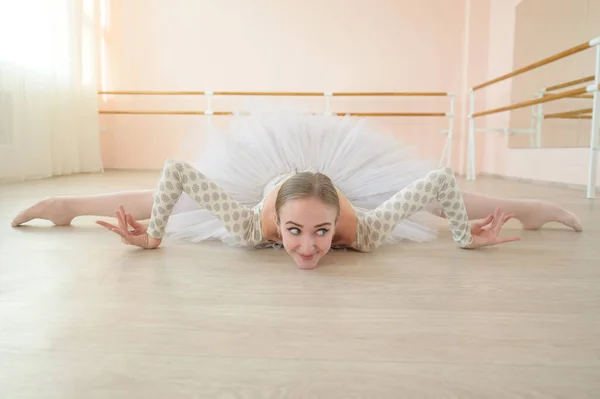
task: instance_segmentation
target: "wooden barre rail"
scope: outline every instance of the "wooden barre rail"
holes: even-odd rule
[[[564,116],[559,115],[558,116],[554,116],[550,118],[545,118],[548,119],[580,119],[578,120],[585,119],[592,119],[592,115],[562,115]]]
[[[549,114],[551,115],[547,115],[543,118],[548,119],[592,119],[592,115],[586,115],[580,114],[582,115],[572,114],[563,115],[561,114]]]
[[[436,96],[450,96],[452,93],[444,92],[333,92],[332,96],[336,97],[337,96],[414,96],[425,96],[429,97]]]
[[[105,114],[128,115],[132,115],[136,114],[143,115],[213,115],[217,116],[228,115],[233,115],[233,112],[223,111],[213,111],[212,113],[208,113],[204,111],[179,111],[175,110],[169,111],[163,111],[141,110],[98,110],[99,114]]]
[[[472,114],[471,117],[473,118],[516,109],[538,104],[552,101],[558,99],[586,93],[588,88],[583,87],[581,88],[575,89],[531,100],[526,101],[519,103],[486,111],[484,111]],[[595,86],[596,91],[600,89],[600,84]]]
[[[216,91],[212,92],[200,91],[98,91],[98,95],[202,95],[225,96],[297,96],[304,97],[308,96],[317,97],[322,97],[330,95],[334,97],[343,96],[448,96],[452,94],[445,92],[333,92],[329,93],[325,92],[273,92],[251,91]]]
[[[141,115],[205,115],[209,116],[213,115],[217,116],[230,115],[234,115],[234,113],[229,111],[213,111],[211,114],[204,111],[162,111],[140,110],[99,110],[99,114],[107,114],[130,115],[138,114]],[[447,116],[446,113],[440,112],[441,113],[398,112],[397,113],[391,112],[388,113],[384,112],[379,113],[377,112],[350,112],[346,113],[340,112],[333,112],[332,115],[344,116],[349,115],[347,116],[392,117],[396,116],[399,117],[442,117]],[[249,113],[243,113],[242,111],[241,115],[246,115]]]
[[[518,75],[529,71],[558,60],[587,49],[591,47],[590,41],[587,41],[578,45],[543,59],[539,61],[518,69],[514,71],[478,85],[473,87],[472,90],[475,91],[493,84]]]
[[[571,98],[590,99],[593,99],[593,94],[582,94],[580,95],[579,95],[567,96]],[[549,96],[554,94],[548,93],[544,93],[543,95],[544,97]]]
[[[595,80],[595,75],[591,75],[580,79],[573,80],[559,84],[552,86],[546,88],[546,91],[552,91],[572,86],[579,84],[584,83],[590,82]]]
[[[593,108],[583,108],[585,109],[581,109],[575,110],[562,112],[547,114],[544,115],[545,120],[546,119],[561,118],[578,116],[582,116],[589,113],[593,112]]]

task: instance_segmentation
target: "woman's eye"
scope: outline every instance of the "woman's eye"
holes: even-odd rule
[[[300,230],[297,228],[292,228],[288,229],[292,234],[296,235],[300,234]]]
[[[321,236],[323,236],[330,230],[326,229],[321,229],[319,230],[318,230],[317,234]]]

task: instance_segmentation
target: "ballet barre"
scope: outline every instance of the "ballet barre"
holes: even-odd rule
[[[593,112],[593,108],[586,108],[582,109],[568,111],[549,114],[545,114],[542,116],[546,119],[559,119],[557,118],[566,119],[591,119],[591,115],[585,115]]]
[[[532,147],[541,148],[542,125],[542,121],[546,119],[591,119],[591,115],[573,115],[572,113],[577,111],[577,110],[548,114],[544,114],[542,102],[532,107],[532,117],[531,121],[532,129],[527,133],[530,133],[530,146]],[[535,98],[552,96],[554,91],[593,81],[595,78],[594,74],[586,77],[565,82],[544,88],[543,88],[534,94]],[[593,99],[593,94],[583,93],[585,94],[569,94],[563,98]]]
[[[555,85],[545,88],[545,92],[555,91],[561,89],[568,87],[574,86],[580,84],[591,82],[595,80],[595,75],[591,75],[586,77],[569,81],[559,84]]]
[[[591,119],[591,133],[589,151],[589,163],[586,198],[594,198],[596,194],[596,187],[599,144],[600,125],[600,36],[518,69],[470,88],[469,93],[469,115],[467,159],[467,180],[476,180],[475,132],[496,132],[500,131],[507,134],[530,134],[536,141],[536,145],[540,148],[541,136],[541,124],[544,119]],[[561,59],[594,47],[596,51],[594,74],[583,78],[573,80],[548,87],[537,93],[535,99],[520,102],[506,106],[483,111],[475,112],[475,92],[491,85],[533,70]],[[532,106],[532,114],[531,125],[529,129],[493,129],[489,128],[475,129],[475,118]],[[542,111],[542,104],[565,98],[575,98],[592,99],[593,103],[591,108],[563,112],[544,115]],[[594,82],[583,87],[555,93],[558,90],[589,82]]]
[[[225,111],[216,111],[212,109],[212,99],[216,96],[280,96],[303,97],[325,97],[325,115],[368,117],[449,117],[449,129],[444,129],[440,133],[446,135],[446,138],[439,163],[451,166],[452,143],[454,126],[455,98],[454,93],[446,92],[425,91],[413,92],[304,92],[286,91],[282,92],[258,91],[157,91],[124,90],[112,91],[98,91],[98,95],[139,95],[162,96],[205,96],[207,100],[207,107],[205,111],[185,110],[98,110],[99,114],[111,115],[203,115],[208,117],[215,116],[246,115],[250,113]],[[331,101],[332,97],[450,97],[449,112],[332,112],[331,107]]]
[[[506,134],[529,134],[531,139],[530,142],[532,146],[541,147],[541,119],[588,119],[585,117],[574,118],[573,114],[577,114],[578,110],[564,112],[544,115],[541,106],[544,103],[564,98],[576,98],[585,95],[587,88],[585,87],[564,92],[552,94],[547,92],[543,95],[537,95],[536,99],[526,101],[503,107],[476,113],[471,115],[473,118],[530,106],[538,106],[537,110],[532,108],[531,128],[525,129],[497,128],[489,128],[475,129],[475,132],[488,132],[486,133],[500,132]],[[554,88],[565,87],[579,83],[589,81],[585,78],[555,86]],[[593,112],[590,110],[582,113],[588,113]]]
[[[568,96],[571,98],[576,98],[589,99],[593,99],[593,94],[582,94],[578,95]],[[542,96],[547,96],[552,95],[549,93],[543,93]]]
[[[587,87],[575,89],[565,92],[554,94],[536,99],[524,101],[522,102],[507,106],[471,114],[472,118],[498,113],[500,112],[512,110],[543,103],[548,102],[578,94],[582,94],[586,92],[592,92],[596,90],[598,85],[591,85],[591,88]]]
[[[563,51],[521,68],[486,82],[480,84],[473,87],[471,91],[476,91],[491,85],[519,75],[532,70],[569,56],[578,53],[598,44],[593,42],[599,38],[596,39],[582,43],[578,45]]]
[[[132,115],[136,114],[151,115],[199,115],[214,116],[237,115],[250,115],[250,113],[225,111],[176,111],[178,110],[166,111],[138,110],[100,110],[99,114],[127,114]],[[431,113],[404,112],[349,112],[345,113],[341,112],[333,112],[332,115],[344,116],[383,117],[443,117],[447,115],[446,113]]]
[[[453,93],[443,92],[279,92],[257,91],[97,91],[101,95],[181,95],[212,96],[296,96],[300,97],[343,96],[390,96],[394,97],[403,96],[408,96],[429,97],[436,96],[438,97],[451,96]]]
[[[593,112],[592,108],[581,109],[547,114],[543,113],[543,105],[539,104],[533,113],[533,117],[537,119],[535,135],[535,140],[537,148],[541,147],[541,119],[592,119],[591,115],[584,115]],[[546,97],[551,96],[554,91],[594,81],[596,76],[591,75],[583,78],[572,80],[544,88],[541,89],[536,95],[536,97]],[[564,98],[593,99],[593,94],[582,93],[584,94],[570,94]]]

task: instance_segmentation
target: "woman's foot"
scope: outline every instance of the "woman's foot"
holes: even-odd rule
[[[68,204],[68,202],[59,198],[49,198],[39,202],[19,213],[14,219],[11,224],[14,228],[33,219],[43,219],[51,221],[54,224],[58,226],[63,226],[71,224],[74,216]]]
[[[555,204],[541,201],[531,201],[531,208],[529,211],[518,214],[517,219],[520,220],[526,230],[538,230],[545,224],[551,222],[558,222],[570,227],[579,232],[582,231],[582,226],[578,217],[574,214],[562,208]]]

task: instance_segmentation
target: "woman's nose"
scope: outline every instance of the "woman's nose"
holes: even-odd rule
[[[303,252],[303,253],[308,254],[312,253],[314,248],[314,238],[309,235],[305,235],[307,236],[303,237],[301,248]]]

